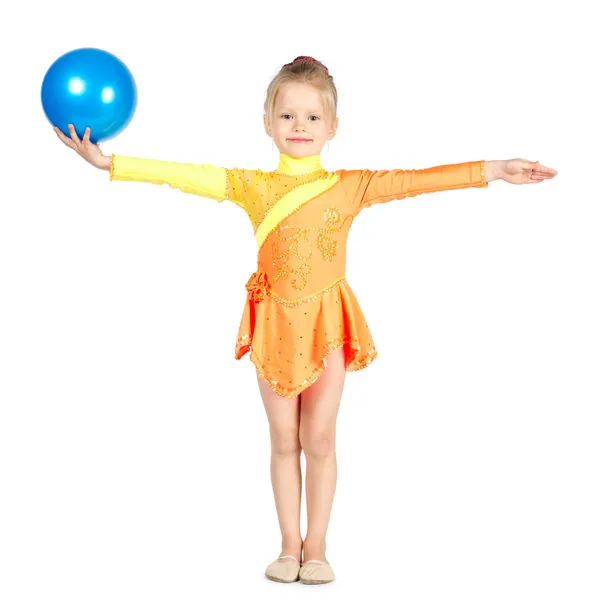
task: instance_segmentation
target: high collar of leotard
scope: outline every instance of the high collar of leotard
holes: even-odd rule
[[[284,153],[280,153],[279,160],[279,164],[276,170],[277,172],[290,175],[301,175],[321,170],[323,169],[319,154],[302,157],[293,157]]]

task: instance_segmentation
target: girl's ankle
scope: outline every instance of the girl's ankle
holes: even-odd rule
[[[307,538],[303,540],[303,545],[307,546],[316,547],[326,546],[326,542],[325,539],[321,538],[311,538],[307,537]]]
[[[289,536],[284,536],[282,539],[282,549],[281,554],[285,554],[294,555],[300,560],[302,555],[303,543],[301,537]]]

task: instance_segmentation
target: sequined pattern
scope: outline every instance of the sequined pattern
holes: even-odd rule
[[[309,262],[312,256],[312,245],[309,238],[309,232],[317,232],[316,245],[323,261],[331,261],[335,256],[340,242],[333,239],[331,235],[340,231],[346,219],[352,219],[351,215],[347,215],[342,221],[342,213],[339,208],[329,207],[324,210],[323,219],[325,223],[325,227],[317,227],[295,228],[287,225],[283,225],[276,229],[273,234],[274,239],[270,242],[271,252],[271,258],[277,274],[274,280],[285,279],[295,276],[291,281],[292,286],[297,290],[303,290],[306,286],[312,268]],[[291,261],[294,256],[300,264],[292,266]]]
[[[317,300],[337,286],[340,282],[345,280],[345,276],[342,276],[334,281],[331,285],[307,296],[294,300],[287,300],[282,298],[273,291],[269,289],[267,293],[271,298],[282,306],[294,307],[305,303],[312,302]]]
[[[328,192],[329,188],[326,189],[314,194],[310,199],[311,204],[315,200]],[[266,234],[262,243],[259,248],[265,243],[277,228],[277,226],[273,226]],[[333,185],[339,184],[339,176],[336,174],[332,174],[330,173],[326,176],[333,178]],[[304,205],[301,205],[289,212],[288,217],[290,217],[303,208]],[[259,225],[261,225],[265,219],[262,219]],[[255,235],[258,228],[258,226],[255,230]],[[321,179],[326,179],[324,178],[318,178]]]

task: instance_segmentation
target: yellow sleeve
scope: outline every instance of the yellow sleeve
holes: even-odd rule
[[[182,163],[125,156],[112,154],[110,168],[110,181],[132,181],[153,183],[159,185],[166,184],[185,193],[193,194],[219,201],[228,200],[246,210],[247,191],[245,170],[234,168],[230,169],[208,164]]]
[[[346,171],[347,187],[350,191],[352,206],[352,211],[355,215],[363,209],[373,204],[386,202],[391,200],[414,196],[425,193],[473,187],[487,187],[488,183],[484,177],[484,160],[444,165],[418,170],[405,170],[401,169],[387,170],[376,170]]]

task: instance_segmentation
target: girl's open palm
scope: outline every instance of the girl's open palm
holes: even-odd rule
[[[539,183],[547,179],[552,178],[558,173],[553,169],[539,164],[539,161],[533,162],[525,159],[518,158],[507,161],[502,174],[503,180],[513,184],[520,184]]]
[[[99,169],[102,164],[102,159],[104,156],[99,145],[92,143],[90,140],[91,129],[89,127],[85,130],[83,138],[80,140],[72,124],[68,124],[71,138],[66,137],[58,127],[53,128],[61,141],[66,145],[74,150],[88,162]]]

